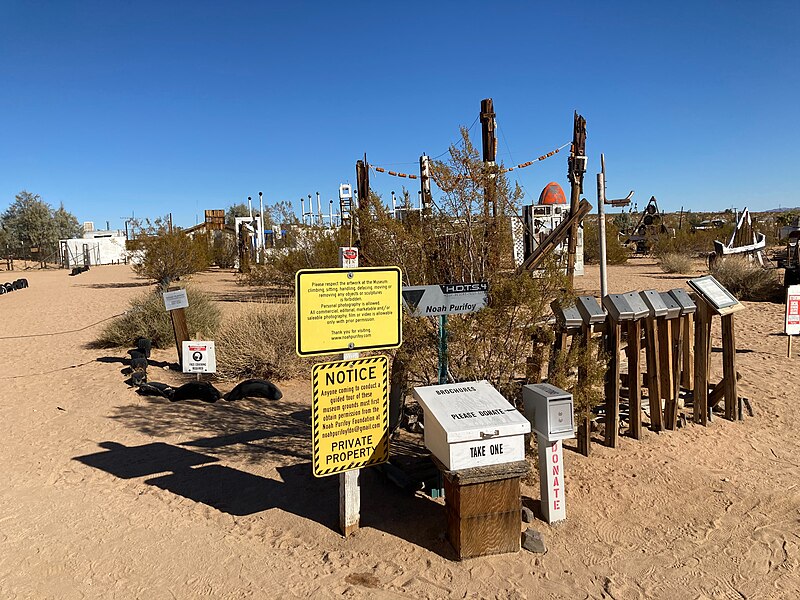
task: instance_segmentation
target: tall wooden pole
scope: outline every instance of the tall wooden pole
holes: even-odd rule
[[[574,115],[573,140],[568,161],[568,176],[571,186],[570,211],[570,218],[576,214],[583,189],[583,179],[587,164],[585,151],[586,131],[586,120],[575,111]],[[574,277],[578,231],[578,222],[571,227],[568,240],[568,256],[567,273],[571,285],[574,281]]]
[[[361,211],[368,207],[369,192],[370,188],[369,177],[369,167],[366,152],[363,160],[357,161],[356,166],[357,198],[357,210],[355,211],[358,216],[356,234],[357,244],[360,248],[360,254],[364,255],[364,250],[362,238],[362,218],[367,216],[367,210]]]
[[[496,254],[488,246],[494,237],[497,213],[496,182],[496,158],[497,150],[496,127],[496,116],[491,98],[481,100],[480,120],[482,131],[482,157],[486,168],[487,178],[484,195],[484,208],[483,212],[484,224],[484,250],[483,254],[486,258],[487,273],[493,270],[497,259]]]

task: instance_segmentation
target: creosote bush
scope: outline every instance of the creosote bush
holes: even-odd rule
[[[710,272],[719,282],[739,300],[781,302],[783,298],[783,288],[775,269],[765,269],[755,262],[751,262],[746,257],[730,256],[726,258],[717,260]]]
[[[628,260],[630,253],[629,249],[619,241],[619,230],[612,219],[607,218],[606,223],[606,252],[607,264],[615,265],[624,264]],[[597,221],[597,215],[589,215],[584,222],[584,261],[588,264],[599,264],[600,260],[599,231]]]
[[[252,303],[245,312],[224,324],[216,340],[217,358],[217,375],[222,378],[232,379],[261,378],[279,380],[285,380],[302,375],[306,376],[313,361],[298,356],[295,352],[295,312],[293,306],[282,304]]]
[[[684,274],[691,273],[693,269],[692,264],[692,260],[690,256],[684,254],[672,253],[667,253],[660,257],[660,268],[666,273],[671,273]]]
[[[592,340],[588,347],[584,347],[582,335],[576,335],[573,339],[569,349],[558,354],[548,379],[549,383],[568,392],[572,393],[576,419],[585,416],[591,416],[593,408],[600,405],[604,398],[604,391],[603,387],[608,357],[598,349],[599,340]],[[587,374],[579,381],[578,375],[579,371],[583,371]]]
[[[174,345],[174,334],[170,317],[165,308],[161,291],[157,288],[144,295],[131,299],[129,310],[123,315],[109,322],[100,333],[94,344],[99,347],[130,347],[139,336],[151,339],[154,348],[167,348]],[[215,336],[220,320],[220,311],[206,294],[192,288],[187,288],[189,307],[185,310],[190,336],[198,333],[207,338]]]
[[[179,229],[169,227],[163,219],[159,219],[141,228],[136,238],[128,242],[129,249],[143,252],[141,262],[132,265],[134,272],[141,276],[154,281],[165,289],[175,280],[183,276],[204,270],[209,267],[212,261],[212,249],[207,235],[201,234],[190,237]]]

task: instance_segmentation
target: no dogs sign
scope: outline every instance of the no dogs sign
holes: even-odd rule
[[[183,341],[182,345],[183,369],[183,373],[215,373],[216,369],[215,346],[213,341]]]
[[[384,355],[368,358],[333,362],[314,365],[312,372],[312,412],[313,472],[315,476],[321,477],[386,462],[389,454],[388,433],[388,359]]]

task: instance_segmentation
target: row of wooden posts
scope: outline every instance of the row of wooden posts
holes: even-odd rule
[[[571,343],[583,343],[588,350],[595,336],[602,336],[602,346],[609,359],[605,381],[605,445],[616,448],[619,436],[621,388],[627,388],[630,414],[628,436],[638,440],[642,434],[642,377],[648,391],[650,426],[653,431],[674,430],[678,427],[680,393],[683,389],[693,402],[692,421],[705,426],[712,415],[711,409],[724,398],[724,414],[727,419],[743,418],[737,391],[734,313],[743,308],[741,304],[719,310],[699,295],[679,289],[661,295],[653,289],[643,293],[610,294],[601,300],[606,312],[593,296],[579,296],[575,305],[564,307],[553,304],[556,321],[556,338],[550,362],[551,369],[559,352],[567,351]],[[712,321],[714,316],[721,316],[723,378],[709,387]],[[588,456],[590,444],[590,415],[577,415],[579,451]],[[631,312],[620,312],[614,304],[621,297],[625,306],[634,306]],[[657,305],[659,298],[668,306],[667,310],[655,310],[646,303],[651,300]],[[621,373],[622,351],[627,355],[627,373]],[[642,340],[645,352],[645,373],[641,361]],[[587,374],[579,369],[578,376],[579,386]]]

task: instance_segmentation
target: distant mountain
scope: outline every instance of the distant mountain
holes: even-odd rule
[[[800,212],[800,207],[783,207],[779,208],[775,208],[767,210],[761,211],[756,212],[772,213],[795,212]]]

